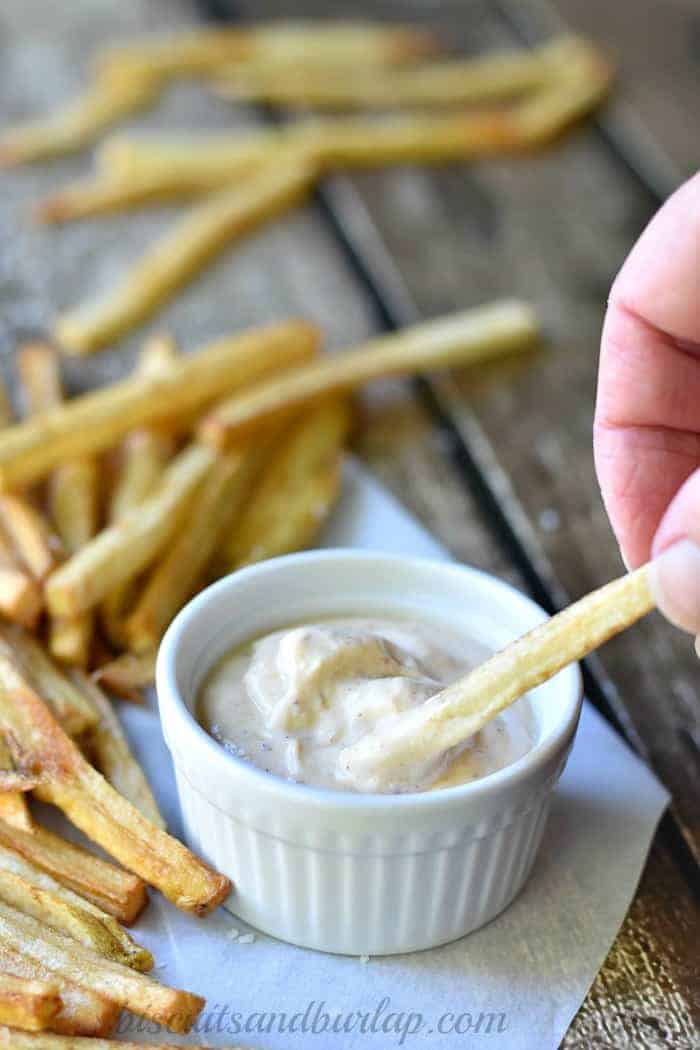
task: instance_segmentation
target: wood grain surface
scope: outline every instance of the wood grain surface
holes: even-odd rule
[[[427,171],[405,169],[332,179],[325,188],[325,207],[315,201],[240,244],[163,311],[143,332],[101,355],[68,364],[69,385],[76,390],[127,371],[145,332],[170,327],[187,349],[230,329],[295,313],[310,317],[326,328],[331,349],[362,339],[383,320],[364,280],[370,273],[399,317],[430,316],[504,294],[520,294],[536,303],[546,322],[547,344],[533,359],[441,379],[430,394],[457,425],[463,447],[456,448],[454,430],[441,427],[411,384],[383,383],[368,399],[357,448],[384,482],[459,557],[522,585],[536,583],[555,603],[580,594],[620,572],[618,555],[601,506],[592,468],[590,431],[600,322],[610,280],[653,207],[653,201],[593,130],[583,128],[546,153],[528,159]],[[693,1047],[698,1045],[700,916],[683,867],[661,834],[650,857],[635,903],[608,959],[563,1044],[570,1048]],[[90,168],[89,155],[3,174],[0,204],[0,362],[8,377],[16,341],[46,328],[57,311],[101,290],[170,221],[174,211],[161,209],[46,231],[31,224],[30,207],[41,195]],[[692,744],[698,718],[697,663],[689,643],[655,616],[639,628],[607,646],[596,663],[602,691],[633,741],[674,793],[675,812],[689,844],[700,855],[700,762]],[[3,123],[43,112],[80,90],[89,55],[99,43],[190,23],[198,16],[188,0],[134,0],[121,6],[105,0],[81,0],[60,9],[37,0],[5,0],[0,13],[0,110]],[[508,21],[486,0],[364,3],[372,16],[411,17],[438,24],[449,46],[472,53],[513,40]],[[170,92],[157,109],[132,122],[139,128],[223,128],[258,123],[267,115],[207,98],[197,86],[181,85]],[[559,0],[559,9],[612,33],[613,13],[598,3],[600,23],[583,2]],[[362,14],[363,6],[307,0],[305,14]],[[248,7],[256,16],[300,13],[297,2],[264,0]],[[689,96],[665,86],[664,102],[682,128]],[[361,257],[360,274],[339,242],[326,210],[328,206]],[[690,163],[679,146],[672,159],[679,167]],[[638,59],[629,58],[625,76],[634,77]],[[630,102],[643,108],[641,97],[629,88]],[[671,139],[671,119],[660,119]]]

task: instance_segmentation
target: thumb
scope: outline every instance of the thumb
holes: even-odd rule
[[[683,484],[672,501],[662,519],[653,541],[652,550],[653,561],[651,575],[652,586],[657,604],[662,613],[674,624],[684,630],[696,635],[700,634],[700,470],[696,470]]]

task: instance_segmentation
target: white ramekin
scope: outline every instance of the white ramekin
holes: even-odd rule
[[[428,793],[368,795],[328,791],[287,782],[230,755],[199,726],[192,713],[198,689],[211,666],[228,649],[271,629],[329,614],[396,613],[446,622],[494,649],[539,623],[545,615],[537,605],[504,583],[479,571],[447,563],[347,550],[333,550],[291,555],[242,570],[208,588],[182,610],[165,635],[158,658],[157,687],[163,732],[173,758],[186,835],[192,847],[233,880],[235,888],[226,906],[242,919],[268,934],[296,944],[344,954],[385,954],[424,949],[454,940],[489,921],[510,903],[528,877],[542,834],[551,793],[562,771],[575,731],[582,703],[579,668],[571,666],[531,694],[535,741],[527,756],[482,780]]]

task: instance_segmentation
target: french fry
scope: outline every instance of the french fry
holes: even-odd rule
[[[5,879],[5,886],[10,875],[35,888],[49,894],[52,900],[60,900],[62,906],[50,924],[57,927],[98,952],[141,971],[151,970],[153,963],[153,958],[148,950],[136,943],[116,919],[94,903],[65,886],[52,876],[33,864],[14,849],[0,844],[0,880]],[[20,910],[25,910],[19,902],[7,900]]]
[[[507,99],[547,85],[553,77],[552,62],[573,51],[578,42],[568,36],[554,39],[538,49],[501,52],[471,58],[455,59],[406,68],[378,67],[363,70],[361,76],[348,76],[345,69],[318,68],[314,66],[286,69],[282,67],[246,65],[216,74],[219,93],[236,100],[261,101],[273,104],[333,109],[372,107],[448,107]]]
[[[15,1028],[31,1031],[40,1031],[51,1027],[51,1023],[61,1010],[61,1001],[57,984],[21,978],[0,972],[0,1024],[9,1025]]]
[[[0,901],[0,933],[3,943],[12,949],[40,963],[59,976],[89,990],[94,991],[139,1015],[163,1025],[176,1032],[188,1032],[205,1003],[201,997],[160,984],[148,976],[101,956],[61,933],[43,925],[34,918]]]
[[[555,139],[571,125],[588,114],[603,101],[608,91],[612,77],[612,68],[601,54],[584,42],[579,42],[579,47],[568,55],[560,55],[560,68],[556,82],[549,87],[520,102],[513,110],[512,121],[516,137],[524,148],[534,148],[544,145]]]
[[[178,455],[167,468],[155,493],[113,525],[105,529],[71,558],[48,579],[45,589],[47,606],[54,615],[73,615],[97,605],[110,591],[133,578],[149,565],[178,529],[199,488],[213,467],[215,456],[210,449],[200,445],[191,445]]]
[[[124,923],[131,923],[137,918],[147,901],[146,886],[140,878],[105,861],[79,846],[52,833],[36,822],[28,832],[0,822],[0,845],[12,850],[34,868],[49,875],[55,881]]]
[[[164,79],[185,75],[209,75],[212,69],[233,63],[243,63],[298,66],[319,63],[325,68],[344,64],[349,71],[361,66],[400,63],[434,53],[439,48],[434,35],[418,27],[394,24],[386,25],[370,22],[279,21],[273,23],[182,32],[113,46],[99,53],[96,66],[99,77],[118,80],[141,74]]]
[[[229,570],[305,547],[310,543],[325,520],[338,494],[340,486],[340,451],[350,428],[351,412],[347,402],[335,399],[312,407],[283,434],[280,444],[250,497],[242,516],[236,523],[225,551]]]
[[[95,154],[98,181],[118,183],[122,186],[147,184],[179,187],[193,193],[209,191],[232,179],[248,176],[260,164],[270,160],[275,150],[284,145],[301,145],[287,128],[266,128],[240,133],[183,135],[146,134],[137,136],[122,132],[112,134],[101,143]],[[193,145],[204,152],[204,163],[191,153]]]
[[[52,476],[49,488],[49,501],[53,520],[64,547],[68,555],[74,554],[91,539],[96,530],[98,513],[98,469],[94,458],[84,458],[61,465]]]
[[[114,919],[96,909],[89,910],[92,906],[56,883],[56,890],[45,888],[35,881],[5,867],[4,854],[12,854],[0,847],[0,900],[65,934],[99,954],[141,971],[150,970],[154,964],[150,952],[136,944]]]
[[[143,427],[132,431],[125,438],[122,450],[122,461],[119,474],[110,498],[108,516],[110,522],[116,522],[153,492],[161,478],[166,464],[175,448],[172,435],[160,429]],[[140,357],[137,373],[147,377],[157,375],[172,364],[178,354],[174,340],[168,335],[162,333],[146,341]]]
[[[9,493],[0,493],[0,524],[6,535],[33,577],[40,583],[58,565],[63,555],[63,547],[59,539],[38,509],[21,496]]]
[[[90,744],[97,768],[114,788],[158,828],[165,830],[166,826],[145,775],[132,753],[122,726],[109,700],[95,682],[81,671],[74,671],[73,679],[88,698],[98,714],[99,720],[97,727],[90,732]]]
[[[141,428],[128,434],[124,441],[122,452],[122,462],[111,497],[108,510],[108,520],[113,523],[119,521],[132,509],[153,493],[161,479],[174,448],[173,435],[154,429]]]
[[[230,891],[230,882],[193,854],[177,840],[153,825],[129,802],[117,793],[89,763],[56,721],[47,706],[35,692],[19,666],[6,656],[0,656],[0,720],[8,727],[43,778],[35,793],[41,800],[56,805],[85,834],[128,868],[158,889],[180,909],[202,915],[219,905]]]
[[[205,347],[198,353],[181,357],[155,375],[135,375],[119,382],[73,399],[44,414],[0,431],[0,488],[17,487],[42,478],[60,463],[109,448],[133,428],[172,421],[275,370],[291,366],[311,357],[319,342],[318,329],[302,321],[289,321],[251,330],[234,337],[224,338]]]
[[[36,627],[43,607],[43,597],[40,587],[21,563],[8,539],[0,529],[0,613],[7,618],[30,628]]]
[[[344,750],[340,760],[350,782],[360,777],[366,785],[368,778],[381,774],[382,782],[391,781],[394,789],[401,786],[405,770],[428,769],[441,754],[467,740],[520,697],[552,677],[563,668],[583,657],[651,611],[654,605],[649,579],[649,565],[645,566],[587,595],[501,650],[470,673],[435,695],[428,702],[398,716],[392,726],[366,736]]]
[[[135,185],[148,181],[154,196],[157,180],[161,181],[163,200],[178,185],[192,189],[211,189],[260,166],[273,164],[283,151],[292,151],[307,158],[321,174],[346,169],[383,167],[394,164],[426,164],[471,159],[478,156],[512,151],[523,147],[522,133],[513,122],[511,109],[487,109],[443,116],[415,114],[384,117],[351,117],[305,120],[284,127],[247,133],[136,138],[124,135],[116,136],[105,143],[98,157],[101,170],[109,177]]]
[[[18,373],[21,382],[27,414],[37,414],[48,410],[63,400],[63,393],[59,366],[56,351],[48,342],[38,341],[22,345],[15,358]]]
[[[254,174],[260,163],[255,161],[248,164],[241,164],[224,179],[218,172],[210,174],[198,168],[188,182],[179,171],[169,173],[158,171],[151,177],[121,179],[103,175],[79,180],[51,193],[36,205],[33,215],[38,222],[54,225],[151,205],[191,199],[203,193],[220,189],[224,183],[232,184]]]
[[[153,569],[125,626],[125,636],[129,648],[138,653],[155,651],[165,629],[182,606],[194,593],[236,514],[240,510],[274,438],[267,437],[254,447],[247,446],[231,451],[218,459],[203,486],[185,528],[175,537],[162,559]]]
[[[10,129],[0,137],[0,167],[14,166],[55,157],[81,149],[112,123],[149,105],[156,99],[157,86],[152,78],[141,76],[137,78],[103,79],[92,85],[84,95],[56,115],[45,120]]]
[[[120,470],[110,498],[108,513],[109,523],[115,523],[153,492],[162,478],[163,473],[174,449],[174,436],[162,429],[143,427],[129,433],[122,443]],[[119,648],[124,644],[124,622],[127,611],[133,603],[137,581],[131,580],[109,592],[102,604],[101,611],[102,627],[111,643]],[[142,351],[138,367],[139,374],[154,375],[175,359],[177,348],[171,336],[161,334],[148,340]]]
[[[77,217],[139,203],[146,191],[149,201],[172,199],[176,195],[211,191],[253,175],[263,168],[278,165],[290,151],[314,166],[318,174],[354,168],[374,168],[403,163],[437,164],[518,150],[523,146],[522,135],[506,110],[485,110],[446,116],[399,115],[388,118],[343,118],[303,121],[284,128],[230,135],[187,135],[164,138],[118,136],[106,141],[97,158],[101,172],[96,189],[81,195],[81,186],[69,187],[43,205],[50,220],[55,213],[64,222],[75,212]],[[99,189],[100,185],[120,188],[107,194]]]
[[[0,971],[27,980],[37,980],[56,985],[60,995],[61,1009],[52,1021],[52,1028],[55,1032],[64,1033],[68,1036],[107,1036],[114,1030],[121,1009],[117,1004],[62,978],[37,961],[0,943]],[[20,1033],[0,1028],[0,1046],[14,1047]],[[90,1049],[85,1039],[86,1050]]]
[[[92,675],[94,681],[122,699],[138,702],[143,702],[141,690],[153,685],[155,678],[156,648],[138,653],[125,653],[98,668]]]
[[[234,240],[249,233],[266,221],[299,202],[311,187],[315,175],[313,166],[291,156],[260,171],[254,181],[223,189],[197,205],[136,262],[114,289],[97,302],[64,315],[56,322],[56,336],[65,349],[73,353],[88,353],[115,341],[145,320]]]
[[[61,465],[53,472],[49,484],[48,500],[51,517],[64,549],[68,554],[73,554],[91,538],[97,528],[99,485],[97,463],[94,458],[84,457]],[[17,357],[17,363],[30,413],[44,413],[62,402],[63,394],[58,356],[54,348],[47,344],[32,344],[21,348]],[[60,662],[85,667],[88,663],[93,632],[93,616],[86,612],[70,618],[51,618],[49,626],[49,650]]]
[[[98,717],[94,709],[82,692],[53,662],[37,638],[17,625],[0,625],[0,653],[11,653],[21,664],[25,672],[49,705],[65,731],[74,737],[97,727]]]
[[[32,826],[32,820],[24,793],[17,791],[0,790],[0,820],[13,827],[29,831]],[[9,771],[13,771],[15,767],[11,753],[6,743],[4,733],[0,730],[0,776]]]
[[[43,1032],[39,1033],[17,1032],[6,1029],[0,1029],[0,1048],[11,1050],[181,1050],[181,1045],[161,1043],[155,1044],[118,1040],[72,1037]],[[188,1050],[208,1050],[204,1045],[188,1044]],[[246,1050],[242,1046],[223,1048],[223,1050]]]
[[[200,437],[218,448],[225,448],[233,438],[241,436],[271,417],[283,412],[298,408],[310,400],[329,394],[354,388],[374,378],[479,362],[504,354],[531,348],[537,334],[537,324],[531,309],[519,301],[504,300],[409,328],[395,334],[371,340],[359,348],[327,356],[299,367],[285,375],[264,381],[215,408],[203,421],[199,428]]]

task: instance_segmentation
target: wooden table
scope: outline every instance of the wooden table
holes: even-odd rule
[[[427,382],[382,384],[369,398],[358,450],[380,477],[457,557],[510,579],[551,609],[620,573],[620,561],[598,494],[591,457],[591,423],[600,323],[611,278],[660,199],[699,162],[700,150],[689,123],[697,95],[697,48],[700,20],[693,0],[666,3],[559,0],[557,12],[537,0],[381,0],[357,0],[352,4],[305,0],[304,14],[409,18],[435,24],[451,47],[470,52],[518,41],[532,43],[561,25],[562,17],[620,50],[623,78],[614,101],[600,120],[571,134],[560,145],[531,158],[428,170],[405,169],[329,179],[314,201],[238,246],[161,313],[150,329],[168,325],[187,348],[229,329],[292,314],[310,316],[327,330],[331,348],[355,342],[373,331],[512,293],[534,301],[545,322],[548,344],[535,358]],[[673,792],[673,808],[658,834],[631,911],[563,1045],[568,1048],[697,1047],[700,1009],[699,916],[693,889],[700,853],[700,754],[698,750],[698,665],[689,642],[655,616],[607,646],[587,668],[587,691]],[[87,155],[2,175],[0,206],[0,347],[6,372],[17,340],[47,328],[54,312],[99,290],[170,221],[171,211],[161,209],[49,231],[32,226],[27,214],[32,201],[88,168]],[[35,0],[5,0],[0,17],[0,108],[8,122],[46,111],[79,90],[90,53],[105,41],[232,14],[225,0],[191,3],[186,0],[85,0],[68,8]],[[194,86],[178,86],[158,108],[133,124],[153,128],[222,128],[276,119],[262,110],[228,107]],[[67,366],[75,390],[128,370],[142,337],[142,332],[118,348]],[[239,3],[235,15],[299,15],[294,0]]]

